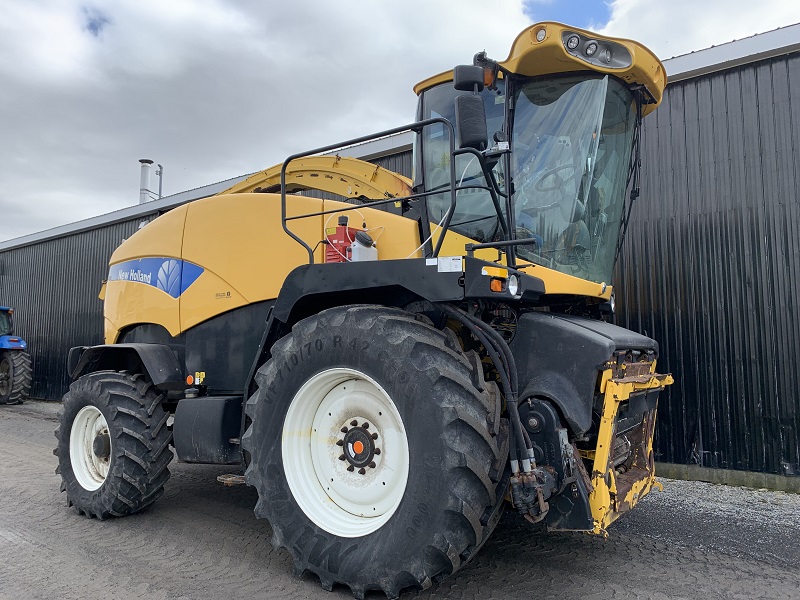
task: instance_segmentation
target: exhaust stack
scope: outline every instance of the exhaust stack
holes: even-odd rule
[[[153,193],[149,190],[150,182],[150,167],[153,163],[153,161],[149,159],[140,159],[139,161],[141,165],[140,184],[140,194],[139,203],[142,204],[152,200],[151,194]]]

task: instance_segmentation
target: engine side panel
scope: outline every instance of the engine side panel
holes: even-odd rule
[[[216,316],[176,336],[171,336],[167,330],[156,324],[144,323],[131,327],[120,336],[121,343],[157,344],[169,347],[178,358],[183,375],[202,373],[200,384],[204,386],[210,394],[242,393],[251,366],[266,325],[266,320],[273,302],[258,302]]]
[[[245,304],[276,298],[288,273],[297,266],[308,262],[308,254],[303,247],[284,232],[281,223],[281,204],[279,195],[250,193],[211,197],[190,203],[185,227],[182,257],[204,269],[203,275],[181,298],[181,330],[187,330],[215,315]],[[313,247],[322,239],[323,216],[316,216],[288,222],[290,229]],[[324,201],[314,198],[294,196],[287,198],[287,216],[319,212],[323,209]],[[315,261],[322,261],[321,245],[315,253]]]
[[[206,373],[202,383],[208,388],[210,393],[239,393],[243,390],[265,328],[268,314],[273,301],[250,304],[207,320],[185,332],[186,360],[187,373]]]
[[[246,305],[277,298],[289,273],[295,268],[308,262],[307,250],[282,230],[280,195],[261,193],[240,193],[212,196],[175,209],[154,220],[121,244],[112,256],[105,294],[105,338],[107,343],[115,343],[120,332],[140,323],[154,323],[162,326],[174,337],[218,315]],[[418,225],[416,221],[381,210],[362,206],[344,213],[358,229],[365,223],[377,246],[380,260],[421,256]],[[289,221],[288,228],[315,249],[315,263],[322,263],[326,223],[335,225],[338,213],[317,215]],[[287,200],[287,217],[318,213],[326,210],[351,209],[353,205],[335,201],[292,195]]]

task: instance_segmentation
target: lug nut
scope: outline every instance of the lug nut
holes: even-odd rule
[[[380,448],[375,448],[374,453],[376,455],[380,455],[381,453],[381,452]]]
[[[344,461],[346,458],[344,454],[343,454],[339,456],[339,460]]]
[[[367,471],[363,468],[360,468],[358,472],[359,474],[364,475],[366,472]]]
[[[346,427],[342,427],[340,431],[343,433],[347,433],[348,432],[348,428]]]
[[[347,468],[347,471],[351,472],[354,471],[354,467],[353,465],[349,465]]]
[[[372,436],[371,436],[373,440],[377,440],[378,439],[378,435],[377,433],[373,433]]]
[[[344,444],[343,440],[337,440],[336,443],[337,446],[343,446]]]
[[[354,427],[358,425],[358,424],[357,420],[352,420],[350,423],[350,425]]]
[[[368,466],[371,468],[376,468],[376,464],[373,460],[373,462],[370,462]]]
[[[365,422],[362,424],[362,428],[367,429],[369,428],[369,423],[367,422]]]

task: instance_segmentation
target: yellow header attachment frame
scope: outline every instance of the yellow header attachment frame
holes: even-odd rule
[[[309,189],[324,191],[348,198],[385,199],[410,195],[412,183],[410,179],[371,163],[352,158],[336,156],[318,156],[296,159],[289,164],[286,171],[286,179],[287,193]],[[257,191],[280,192],[282,164],[278,164],[255,174],[216,195],[246,193]]]
[[[633,458],[630,470],[619,474],[610,460],[615,437],[615,424],[620,405],[637,393],[660,390],[675,382],[671,375],[656,374],[654,361],[649,367],[649,372],[628,375],[623,371],[615,376],[611,368],[602,372],[599,389],[604,401],[595,451],[580,451],[582,457],[593,461],[591,477],[592,488],[589,499],[594,525],[592,533],[607,536],[607,527],[629,510],[654,487],[661,487],[656,479],[653,452],[653,440],[655,429],[656,409],[646,412],[638,431],[630,434],[631,438],[638,440],[634,445]]]
[[[525,30],[515,39],[507,59],[499,64],[504,70],[518,75],[531,77],[590,70],[615,76],[632,86],[642,85],[651,97],[642,107],[643,116],[653,111],[661,101],[667,78],[663,65],[651,50],[640,43],[626,39],[601,36],[592,32],[554,22],[537,23]],[[413,90],[418,94],[436,85],[453,80],[453,70],[429,78],[416,85]],[[570,48],[571,42],[576,44],[574,48]]]

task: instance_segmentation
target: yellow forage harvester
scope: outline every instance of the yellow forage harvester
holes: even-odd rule
[[[315,572],[326,590],[343,583],[359,598],[372,589],[395,599],[403,589],[425,588],[468,563],[492,532],[504,508],[547,530],[574,530],[606,535],[609,525],[655,486],[653,439],[658,395],[673,379],[656,371],[657,342],[613,324],[612,273],[638,186],[640,120],[659,106],[667,79],[661,62],[642,45],[554,23],[540,23],[521,32],[504,62],[478,53],[471,62],[418,83],[417,120],[409,125],[297,154],[217,195],[176,207],[139,230],[113,252],[104,289],[105,345],[72,348],[68,366],[73,382],[64,401],[56,451],[69,504],[85,515],[102,519],[144,510],[164,491],[170,460],[232,465],[224,484],[246,483],[257,489],[256,516],[270,521],[274,544],[291,553],[297,570]],[[330,153],[338,148],[405,131],[415,134],[413,181],[372,164]]]

